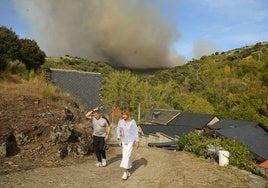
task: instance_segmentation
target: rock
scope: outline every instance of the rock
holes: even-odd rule
[[[68,109],[68,107],[65,107],[65,118],[64,118],[67,123],[69,123],[75,120],[75,116],[74,115],[71,111],[71,110]]]
[[[18,146],[19,145],[20,146],[26,143],[27,143],[29,137],[27,132],[25,131],[21,131],[23,132],[15,132],[15,138]]]
[[[52,140],[52,141],[57,143],[60,142],[64,142],[68,141],[68,140],[72,133],[73,127],[73,125],[66,125],[58,126],[59,125],[52,127],[50,133],[50,137]]]
[[[86,131],[82,132],[78,130],[75,130],[73,125],[65,125],[61,126],[56,126],[52,127],[50,133],[50,137],[55,145],[59,145],[58,152],[57,156],[63,159],[68,156],[73,158],[82,157],[85,155],[91,154],[93,150],[92,143],[92,138],[87,135]]]

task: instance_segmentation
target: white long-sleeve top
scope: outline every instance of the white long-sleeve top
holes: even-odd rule
[[[122,142],[126,144],[130,142],[137,142],[139,141],[138,128],[135,120],[133,119],[130,121],[126,121],[123,119],[122,119],[118,121],[117,129],[116,130],[117,134],[117,138],[121,139]]]

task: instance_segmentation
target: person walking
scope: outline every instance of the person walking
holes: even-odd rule
[[[130,175],[130,169],[132,168],[132,164],[130,160],[131,155],[134,144],[138,150],[139,144],[139,138],[137,125],[135,120],[131,118],[129,111],[125,110],[122,113],[122,119],[119,120],[118,123],[116,131],[118,140],[119,140],[119,144],[122,148],[122,159],[120,165],[121,168],[124,168],[124,172],[122,178],[123,180],[127,180]]]
[[[98,167],[103,166],[104,168],[107,164],[105,147],[106,145],[105,141],[106,142],[109,138],[109,137],[111,130],[110,124],[108,120],[104,117],[102,115],[99,109],[98,108],[94,108],[96,109],[89,111],[86,115],[87,118],[92,119],[93,131],[93,148],[96,155],[98,161],[96,165]],[[93,118],[92,116],[93,114]]]

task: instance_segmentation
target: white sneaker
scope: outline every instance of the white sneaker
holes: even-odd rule
[[[101,161],[100,163],[99,161],[98,164],[97,162],[95,166],[97,167],[101,167],[102,165]]]
[[[106,160],[107,159],[102,159],[102,166],[105,167],[107,165]]]
[[[132,176],[131,175],[131,173],[130,172],[126,172],[128,177]]]
[[[128,176],[127,172],[124,172],[122,178],[123,180],[127,180]]]

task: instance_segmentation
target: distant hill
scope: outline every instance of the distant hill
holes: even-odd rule
[[[112,72],[115,70],[111,66],[106,63],[99,61],[91,61],[78,57],[72,57],[68,55],[64,56],[58,57],[47,57],[46,59],[45,66],[52,68],[66,69],[83,71],[92,72],[97,72],[105,74],[108,73]]]
[[[161,70],[143,70],[117,69],[104,62],[96,62],[90,61],[80,58],[67,56],[61,57],[47,57],[45,66],[56,68],[71,69],[102,73],[103,81],[103,102],[107,105],[113,105],[128,106],[136,112],[138,111],[137,104],[142,103],[142,113],[148,113],[151,108],[166,108],[184,111],[196,112],[214,114],[224,118],[257,121],[268,125],[268,101],[267,97],[268,89],[268,42],[259,42],[255,44],[223,52],[216,52],[210,55],[204,56],[199,59],[194,59],[183,65]],[[128,100],[123,101],[125,91],[131,91]]]

